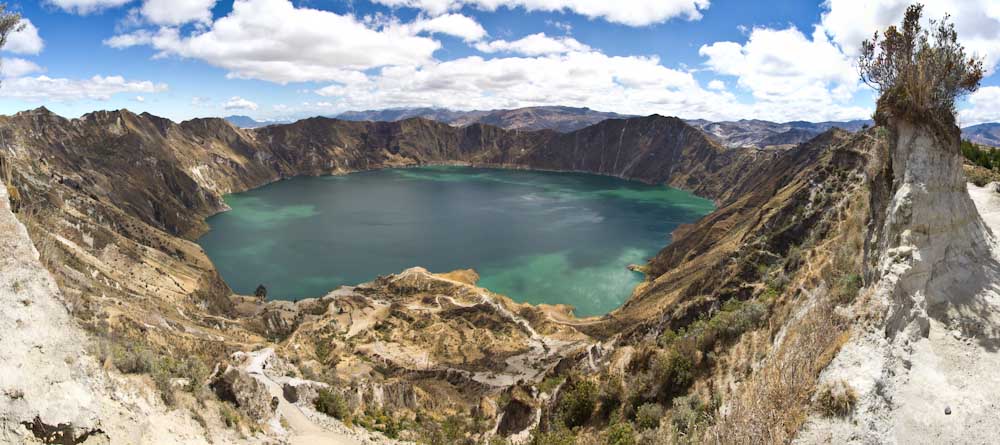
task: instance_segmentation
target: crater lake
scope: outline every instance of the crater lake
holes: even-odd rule
[[[669,242],[669,234],[680,224],[693,222],[715,209],[712,202],[681,190],[597,175],[445,166],[370,171],[338,176],[293,178],[224,198],[231,210],[209,218],[210,231],[198,241],[235,293],[251,295],[260,283],[268,288],[268,298],[293,300],[322,296],[341,285],[355,285],[417,265],[438,273],[473,267],[481,276],[478,285],[523,302],[573,305],[577,316],[602,315],[622,304],[643,275],[626,269],[629,264],[643,264]]]

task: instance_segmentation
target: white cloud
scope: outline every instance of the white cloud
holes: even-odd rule
[[[145,102],[145,98],[142,96],[136,96],[132,99],[136,102],[140,103],[144,103]]]
[[[212,16],[212,8],[216,5],[216,0],[145,0],[141,8],[142,15],[153,24],[177,26],[190,22],[211,22]]]
[[[570,37],[558,37],[554,38],[546,36],[544,33],[537,33],[515,41],[497,40],[489,42],[482,42],[475,45],[476,50],[486,53],[507,52],[532,56],[548,54],[559,54],[574,51],[590,51],[588,46]]]
[[[571,34],[573,29],[572,24],[566,22],[550,20],[546,20],[546,24],[550,26],[554,27],[559,30],[566,34]]]
[[[137,30],[137,31],[130,33],[116,35],[104,40],[104,44],[110,47],[120,49],[136,46],[145,45],[151,45],[156,34],[148,30]]]
[[[39,35],[37,27],[28,19],[24,18],[21,22],[23,26],[21,30],[11,33],[3,50],[15,53],[37,55],[44,49],[44,43]]]
[[[908,5],[913,2],[909,0],[826,0],[824,5],[828,10],[822,15],[821,22],[823,27],[847,55],[857,57],[862,40],[871,38],[875,31],[881,31],[890,25],[899,24]],[[925,20],[940,19],[946,14],[950,14],[958,32],[959,38],[966,48],[984,58],[987,69],[992,73],[1000,61],[1000,4],[995,0],[936,0],[932,2],[925,2],[924,14]]]
[[[531,57],[513,57],[486,59],[479,57],[469,57],[417,67],[386,67],[365,81],[330,85],[316,92],[330,98],[330,104],[339,109],[363,109],[414,106],[432,106],[456,109],[486,109],[558,104],[637,114],[679,115],[687,117],[724,118],[751,112],[748,106],[737,103],[732,94],[712,92],[702,89],[690,73],[664,67],[656,57],[615,57],[592,51]]]
[[[166,56],[171,55],[198,59],[230,71],[230,77],[261,79],[279,83],[310,81],[347,81],[359,79],[359,70],[390,65],[417,65],[430,62],[433,54],[441,45],[438,41],[425,37],[415,36],[411,27],[390,25],[375,30],[351,16],[313,9],[295,7],[289,0],[236,0],[230,14],[217,20],[204,30],[183,37],[177,28],[162,28],[156,33],[145,30],[113,37],[105,41],[107,45],[120,48],[137,45],[150,45]],[[432,25],[439,30],[448,29],[445,24],[437,23]],[[468,29],[450,31],[468,34]]]
[[[722,91],[726,89],[726,86],[724,82],[720,80],[716,79],[714,79],[709,82],[707,86],[710,90]]]
[[[60,8],[68,12],[84,15],[110,8],[118,7],[133,1],[131,0],[42,0],[46,3]]]
[[[255,111],[259,108],[257,104],[253,102],[238,96],[234,96],[226,102],[224,103],[223,107],[227,110],[244,110]]]
[[[14,78],[23,76],[34,73],[43,72],[43,68],[33,62],[19,58],[3,58],[0,62],[0,72],[2,72],[2,77],[7,78]]]
[[[968,97],[968,106],[959,112],[959,119],[961,127],[990,122],[1000,122],[1000,87],[996,86],[990,86],[982,88]]]
[[[572,12],[593,19],[601,18],[609,22],[635,26],[644,26],[664,22],[673,18],[683,18],[689,20],[699,20],[702,16],[701,12],[709,7],[709,0],[620,0],[616,1],[604,0],[373,0],[373,2],[389,6],[416,8],[433,15],[437,15],[460,9],[465,6],[491,11],[504,7],[509,9],[522,8],[528,11],[559,12]]]
[[[5,80],[3,86],[0,90],[0,97],[38,102],[55,101],[59,102],[81,100],[109,100],[113,95],[121,93],[159,93],[167,90],[167,85],[155,83],[150,81],[129,81],[120,76],[95,76],[89,79],[79,79],[51,78],[43,75],[35,77],[22,77]]]
[[[717,73],[736,77],[738,85],[750,91],[757,104],[765,108],[771,107],[782,108],[786,114],[799,118],[803,116],[818,117],[815,113],[836,119],[865,117],[869,112],[863,108],[850,105],[860,85],[853,59],[842,53],[829,38],[822,26],[817,26],[810,38],[793,27],[781,30],[754,27],[745,43],[727,42],[718,42],[700,47],[699,53],[707,59],[706,64],[709,69]]]
[[[422,32],[446,34],[461,38],[467,42],[482,40],[487,34],[486,30],[478,23],[474,20],[466,16],[459,14],[446,14],[431,18],[420,18],[407,25],[403,25],[404,29],[408,30],[413,34],[417,34]]]

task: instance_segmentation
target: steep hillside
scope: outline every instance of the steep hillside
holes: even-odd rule
[[[754,119],[747,120],[715,122],[703,120],[689,120],[685,122],[702,130],[714,140],[727,147],[742,147],[749,146],[762,147],[788,145],[793,145],[805,142],[825,131],[835,127],[852,133],[873,125],[871,120],[857,120],[842,122],[816,122],[796,121],[781,123]]]
[[[1000,123],[987,123],[962,128],[962,138],[966,139],[978,144],[994,147],[1000,147]]]

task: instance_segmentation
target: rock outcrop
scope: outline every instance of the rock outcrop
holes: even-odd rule
[[[167,409],[146,384],[104,370],[89,352],[93,346],[93,341],[66,309],[66,302],[55,281],[39,260],[39,254],[25,228],[9,210],[6,191],[0,186],[0,308],[0,410],[0,444],[20,445],[49,443],[72,444],[202,444],[206,435],[206,431],[184,412]],[[233,440],[227,433],[220,433],[219,439]]]
[[[270,393],[267,387],[244,370],[229,366],[212,378],[210,386],[220,400],[232,403],[245,414],[251,418],[265,420],[273,417],[277,408],[277,400]]]
[[[1000,342],[1000,269],[996,238],[967,192],[957,130],[943,135],[929,127],[901,121],[893,123],[895,134],[870,180],[872,191],[870,236],[866,248],[866,271],[869,293],[861,310],[867,320],[822,375],[824,382],[845,382],[857,392],[858,404],[846,418],[813,417],[798,439],[802,443],[983,443],[993,441],[1000,424],[1000,382],[995,371],[1000,364],[997,346]]]

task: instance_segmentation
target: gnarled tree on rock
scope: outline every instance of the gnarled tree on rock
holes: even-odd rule
[[[889,26],[881,36],[876,32],[872,39],[863,42],[859,65],[862,80],[880,93],[875,114],[876,124],[892,126],[892,121],[897,119],[934,124],[946,134],[957,129],[955,122],[955,103],[958,98],[976,91],[983,77],[983,65],[981,60],[967,55],[963,46],[958,43],[957,33],[947,14],[941,21],[930,20],[932,32],[920,25],[924,5],[916,4],[907,9],[901,28]]]

